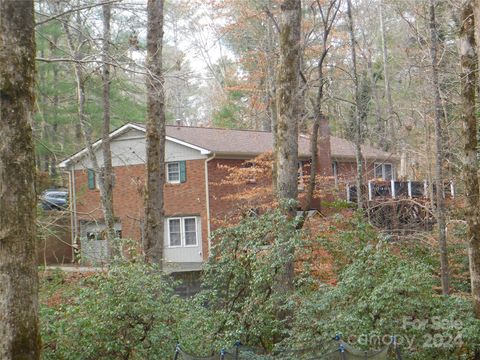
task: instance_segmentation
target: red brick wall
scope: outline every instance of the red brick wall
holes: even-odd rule
[[[165,205],[165,216],[178,216],[195,215],[201,217],[202,231],[202,250],[205,260],[208,256],[208,243],[207,228],[205,175],[204,160],[192,160],[186,162],[186,182],[179,184],[166,184],[164,189]],[[115,167],[114,206],[115,215],[120,221],[122,225],[122,234],[123,238],[141,239],[141,231],[144,213],[145,165],[132,165],[128,166]],[[77,170],[75,174],[78,220],[103,220],[103,214],[101,210],[99,189],[88,190],[87,170]]]
[[[208,230],[206,206],[205,171],[205,160],[192,160],[186,162],[187,182],[180,184],[166,184],[164,192],[165,198],[165,216],[182,216],[195,215],[201,217],[202,229],[202,251],[205,260],[208,256]],[[140,240],[142,223],[144,216],[144,205],[143,198],[145,183],[145,165],[132,165],[130,166],[115,167],[114,208],[115,214],[122,224],[122,237]],[[237,200],[225,199],[225,196],[245,193],[245,190],[261,187],[267,188],[271,183],[257,184],[227,185],[222,183],[230,171],[223,166],[236,167],[243,166],[245,160],[231,159],[213,159],[208,164],[210,214],[212,231],[219,227],[222,222],[232,220],[234,216],[238,216],[240,208],[256,208],[261,201],[244,198]],[[103,216],[100,203],[99,190],[89,190],[87,184],[87,170],[75,171],[78,220],[102,220]],[[355,182],[356,162],[339,162],[337,167],[340,183]],[[329,174],[326,165],[319,169],[319,176],[331,175],[331,162],[327,162],[328,156],[320,156],[320,163],[328,164]],[[320,188],[333,187],[330,181],[320,178]],[[373,177],[373,162],[367,166],[367,179]],[[344,186],[340,185],[340,196],[345,195]],[[320,199],[316,197],[313,206],[317,206]],[[268,196],[264,194],[259,194],[265,197],[262,201],[268,201]],[[299,196],[301,201],[305,192],[300,192]]]
[[[340,183],[345,183],[355,181],[356,171],[356,162],[337,162],[337,176],[338,178]]]
[[[324,177],[333,176],[331,155],[330,134],[329,121],[326,116],[321,116],[320,120],[319,135],[317,145],[318,151],[317,160],[317,174]]]
[[[340,183],[351,183],[355,182],[356,178],[357,169],[357,165],[355,161],[337,161],[337,174]],[[374,178],[374,162],[368,162],[366,167],[364,167],[365,179],[368,180]]]
[[[355,185],[356,181],[357,166],[355,161],[338,161],[337,164],[338,190],[338,196],[345,200],[347,197],[346,188],[346,184]],[[367,181],[374,178],[374,162],[367,162],[367,166],[364,168],[365,176],[364,174],[365,181]]]
[[[213,231],[221,226],[224,221],[229,222],[238,216],[241,206],[247,207],[246,203],[240,199],[234,202],[234,201],[224,198],[228,195],[234,196],[242,193],[249,187],[255,186],[257,184],[252,184],[250,185],[246,183],[242,186],[229,185],[222,183],[231,171],[227,168],[238,167],[242,167],[246,160],[232,159],[214,159],[208,162],[209,197],[209,202],[211,222],[211,231]],[[251,208],[255,207],[254,203]]]
[[[115,167],[115,184],[113,193],[114,209],[115,216],[119,219],[122,225],[122,237],[129,238],[140,240],[141,236],[141,222],[144,216],[143,195],[142,196],[145,179],[145,165],[131,165],[129,166]],[[99,189],[89,190],[88,186],[87,170],[79,170],[75,172],[75,183],[77,203],[78,220],[98,220],[103,221],[103,214],[101,209],[100,194]]]
[[[272,202],[271,181],[270,174],[266,174],[262,181],[258,181],[254,183],[243,182],[237,185],[232,185],[221,182],[226,179],[230,172],[229,168],[242,167],[246,160],[232,159],[213,159],[208,163],[210,214],[212,220],[211,229],[212,231],[218,228],[225,223],[231,223],[237,220],[244,210],[250,208],[257,208]],[[320,158],[324,163],[328,160],[328,166],[317,167],[317,179],[320,188],[332,190],[334,186],[332,179],[325,178],[332,175],[332,169],[328,154]],[[312,204],[312,208],[320,208],[320,200],[325,200],[327,196],[327,191],[322,191],[320,196],[314,197]],[[303,206],[306,192],[306,184],[304,184],[303,192],[299,187],[299,198],[300,206]],[[305,163],[303,168],[304,175],[308,175],[310,168],[309,164]],[[250,192],[256,192],[256,197],[250,198]],[[235,201],[228,198],[229,196],[235,197]],[[331,200],[331,196],[327,198]]]

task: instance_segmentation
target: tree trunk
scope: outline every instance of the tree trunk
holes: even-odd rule
[[[296,214],[296,203],[298,192],[297,176],[298,172],[298,128],[300,111],[299,106],[300,87],[299,89],[301,18],[301,0],[284,0],[281,5],[280,44],[280,54],[277,75],[277,112],[276,149],[276,195],[280,203],[284,206],[289,218],[294,218]],[[284,267],[280,272],[276,286],[276,291],[282,294],[290,294],[294,287],[294,267],[292,250],[284,244],[282,258],[291,260],[285,262]],[[280,310],[277,315],[279,319],[285,321],[289,316],[289,312],[285,310]]]
[[[266,81],[267,103],[266,101],[267,110],[266,110],[268,119],[270,123],[269,126],[265,125],[264,130],[271,131],[273,139],[273,150],[274,158],[272,170],[272,188],[274,194],[276,191],[276,181],[277,173],[276,166],[277,142],[276,144],[277,132],[277,119],[276,96],[276,79],[275,68],[277,64],[277,57],[275,53],[275,48],[277,44],[275,42],[275,33],[273,21],[270,17],[267,24],[267,56],[269,60],[267,66]],[[269,12],[271,4],[269,0],[267,7]]]
[[[82,47],[84,38],[82,33],[81,12],[77,10],[76,15],[76,28],[78,32],[78,39],[79,49]],[[82,126],[82,116],[80,116],[80,121],[76,123],[75,128],[76,141],[82,141],[82,135],[85,136],[85,130]],[[79,102],[79,112],[80,110],[80,99],[78,91],[81,91],[84,100],[84,85],[83,81],[79,82],[79,78],[77,74],[76,75],[78,88],[77,91],[77,95]],[[70,39],[69,46],[71,51],[73,51],[72,55],[73,54],[81,60],[81,54],[77,55],[75,51],[70,44],[70,42],[74,40]],[[69,33],[68,23],[63,23],[64,28],[68,39]],[[76,64],[77,67],[75,71],[76,73],[78,67],[81,71],[81,64]],[[80,0],[77,0],[77,6],[80,7]]]
[[[429,13],[430,11],[430,19],[429,23],[431,42],[430,51],[432,66],[432,80],[435,109],[435,135],[436,139],[435,143],[436,149],[435,175],[436,197],[436,205],[435,209],[439,235],[439,244],[441,268],[441,273],[442,295],[448,295],[449,291],[449,274],[448,257],[446,233],[446,224],[445,205],[443,195],[443,164],[444,160],[443,149],[442,122],[442,109],[439,84],[438,59],[437,53],[438,45],[438,34],[435,9],[436,4],[436,0],[430,0]]]
[[[476,101],[476,86],[477,56],[475,52],[476,45],[475,32],[475,26],[478,30],[479,24],[475,24],[472,1],[466,1],[462,6],[460,17],[459,51],[462,71],[461,76],[461,90],[463,134],[464,140],[463,175],[465,187],[465,201],[466,219],[468,226],[468,237],[471,289],[476,318],[480,320],[480,195],[478,174],[477,139],[477,119],[475,111]]]
[[[38,321],[38,283],[36,249],[36,204],[35,181],[35,160],[32,127],[32,116],[34,104],[35,50],[34,23],[34,5],[32,0],[0,2],[0,158],[0,358],[7,360],[39,359],[41,348]]]
[[[357,201],[358,210],[363,208],[363,191],[362,187],[364,182],[363,169],[363,157],[361,149],[362,139],[362,126],[360,110],[360,93],[356,60],[356,44],[353,21],[351,0],[347,0],[348,29],[350,38],[351,50],[352,70],[353,74],[355,97],[355,151],[357,170],[356,179]]]
[[[328,119],[322,114],[322,107],[324,91],[325,79],[324,73],[323,71],[325,60],[329,50],[328,41],[329,36],[339,10],[340,1],[332,0],[328,3],[326,14],[323,10],[321,4],[318,0],[317,4],[321,17],[323,27],[322,46],[322,52],[320,55],[317,66],[318,78],[318,89],[314,107],[314,120],[310,144],[311,160],[310,176],[306,194],[306,198],[303,217],[311,207],[316,183],[316,176],[317,168],[321,167],[318,161],[318,136],[322,120],[328,123]],[[321,136],[329,136],[329,134],[323,134],[322,132]]]
[[[386,34],[384,23],[384,14],[383,9],[384,5],[383,0],[380,1],[379,8],[379,12],[380,28],[382,44],[383,71],[384,76],[385,88],[385,95],[387,99],[387,112],[388,114],[386,128],[389,131],[388,138],[391,141],[388,141],[389,145],[395,145],[396,142],[395,137],[395,130],[394,121],[395,115],[392,98],[391,91],[390,78],[388,64],[388,53],[385,32]],[[386,148],[391,150],[391,146],[389,146]]]
[[[52,142],[54,149],[57,149],[58,144],[58,133],[57,135],[58,127],[58,121],[59,99],[58,92],[59,94],[58,88],[59,80],[58,73],[58,69],[56,66],[52,68],[53,74],[53,84],[55,91],[53,98],[53,104],[52,102],[53,110],[53,117],[52,132],[51,134],[52,138]],[[57,172],[57,164],[56,166],[57,161],[56,156],[52,156],[51,163],[51,176],[56,178]],[[53,41],[54,47],[57,47],[58,41],[58,36],[54,36]]]
[[[163,256],[164,230],[164,206],[163,191],[165,180],[165,135],[164,82],[162,67],[163,23],[163,14],[164,0],[148,0],[147,9],[148,14],[147,37],[147,58],[146,63],[149,75],[147,79],[147,105],[148,109],[147,122],[147,188],[145,212],[146,220],[145,234],[143,243],[146,261],[161,264]]]
[[[101,177],[103,181],[102,205],[106,228],[106,236],[111,254],[118,256],[120,255],[120,248],[115,239],[115,220],[113,202],[113,173],[112,160],[110,148],[110,67],[108,63],[109,59],[110,39],[111,38],[110,31],[111,4],[107,3],[102,6],[103,14],[103,39],[102,58],[103,62],[102,69],[103,91],[103,125],[102,140],[103,168],[101,172]]]
[[[377,132],[378,142],[379,147],[383,150],[387,151],[389,147],[385,121],[382,115],[380,99],[378,92],[375,75],[374,73],[371,52],[369,52],[369,56],[367,62],[367,67],[369,79],[370,79],[372,96],[374,100],[375,106],[375,120],[376,118],[375,131]]]
[[[277,121],[276,144],[277,175],[276,179],[277,187],[277,196],[279,200],[296,200],[298,193],[297,181],[298,159],[298,134],[299,102],[300,38],[301,15],[300,0],[284,0],[281,5],[280,52],[279,64],[277,74]],[[295,211],[294,206],[289,211]]]
[[[109,202],[105,198],[106,191],[104,177],[105,172],[99,165],[95,150],[93,146],[91,123],[89,123],[85,109],[86,98],[85,93],[85,82],[86,80],[83,68],[81,63],[75,62],[73,66],[75,75],[77,98],[77,108],[80,128],[92,168],[96,176],[100,194],[105,225],[107,226],[107,236],[109,256],[118,254],[110,238],[110,231],[107,224],[113,219],[113,202],[111,203],[112,211],[111,216],[107,215],[111,212],[105,205]],[[72,57],[77,60],[82,60],[81,45],[75,48],[74,40],[67,23],[63,24],[67,39],[67,43]],[[78,35],[78,43],[83,44],[84,37],[80,29]],[[81,29],[81,19],[77,13],[76,21],[77,28]],[[111,161],[111,155],[109,155],[107,161]],[[105,76],[104,71],[101,76]],[[105,97],[105,88],[103,96]],[[109,118],[109,109],[107,111]],[[110,169],[110,174],[112,173],[112,169]],[[104,108],[105,106],[105,98],[104,100]],[[105,112],[104,114],[104,122],[105,120]],[[106,149],[102,145],[104,151]]]
[[[277,173],[277,197],[281,200],[296,200],[298,193],[297,179],[298,161],[298,142],[299,92],[300,47],[301,5],[299,0],[284,0],[281,6],[282,18],[280,36],[280,55],[277,79]]]

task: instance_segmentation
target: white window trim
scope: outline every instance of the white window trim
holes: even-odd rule
[[[168,244],[168,248],[181,248],[183,244],[183,232],[182,230],[183,222],[181,217],[173,217],[171,218],[167,218],[167,224]],[[172,221],[173,220],[179,220],[180,224],[180,245],[172,245],[171,243],[171,239],[170,234],[171,236],[170,229],[170,221]]]
[[[172,184],[179,184],[181,181],[181,177],[180,162],[176,161],[172,162],[167,162],[165,166],[166,166],[166,182]],[[177,164],[178,166],[178,180],[170,180],[169,177],[169,169],[168,165],[170,165],[171,164]]]
[[[198,247],[198,225],[197,218],[195,217],[185,217],[183,218],[182,219],[182,226],[183,224],[182,231],[182,243],[184,247]],[[195,223],[195,244],[193,245],[188,245],[186,244],[185,227],[185,220],[188,219],[194,219]]]
[[[194,216],[189,216],[185,217],[173,217],[167,218],[167,224],[168,248],[183,248],[181,247],[189,248],[198,247],[199,245],[198,218]],[[186,245],[185,226],[185,219],[194,219],[195,223],[195,245]],[[170,221],[179,219],[180,223],[180,245],[171,245],[170,230]]]
[[[385,162],[380,163],[376,162],[378,163],[374,163],[374,174],[376,178],[376,169],[378,166],[381,167],[382,171],[382,175],[381,179],[385,181],[396,180],[395,177],[395,171],[393,163]],[[385,165],[390,165],[391,169],[391,178],[390,180],[386,180],[385,171]]]

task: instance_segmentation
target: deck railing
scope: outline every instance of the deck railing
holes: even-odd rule
[[[393,180],[389,181],[369,180],[363,192],[368,195],[368,201],[404,198],[430,198],[430,192],[429,183],[426,181],[401,181]],[[444,183],[443,194],[443,198],[455,198],[455,187],[453,181],[448,181]],[[347,201],[352,202],[356,202],[357,195],[356,186],[351,184],[346,184]],[[436,192],[436,188],[435,184],[432,184],[432,189],[435,197]]]

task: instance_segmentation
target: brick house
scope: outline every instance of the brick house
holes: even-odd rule
[[[272,134],[268,132],[180,126],[166,126],[166,184],[164,189],[165,205],[165,267],[170,267],[172,271],[197,271],[208,256],[210,247],[209,234],[215,229],[214,220],[228,216],[228,208],[233,205],[221,198],[223,194],[233,190],[217,185],[226,174],[224,165],[241,166],[245,161],[265,152],[272,151]],[[116,227],[119,236],[140,241],[142,236],[144,212],[145,158],[145,128],[143,124],[129,123],[110,133],[112,158],[114,170],[114,209],[117,220]],[[92,262],[105,258],[106,244],[102,239],[103,221],[96,175],[92,169],[86,148],[64,160],[60,165],[69,176],[69,191],[71,199],[72,244],[80,243],[83,258]],[[318,151],[319,157],[318,174],[331,177],[337,186],[354,178],[356,169],[354,146],[350,141],[328,135],[328,128],[319,139]],[[368,178],[382,178],[389,180],[395,177],[395,169],[398,164],[398,157],[365,145],[363,149]],[[308,135],[299,135],[299,161],[306,164],[310,157],[310,145]],[[103,162],[99,139],[94,145],[99,164]]]

